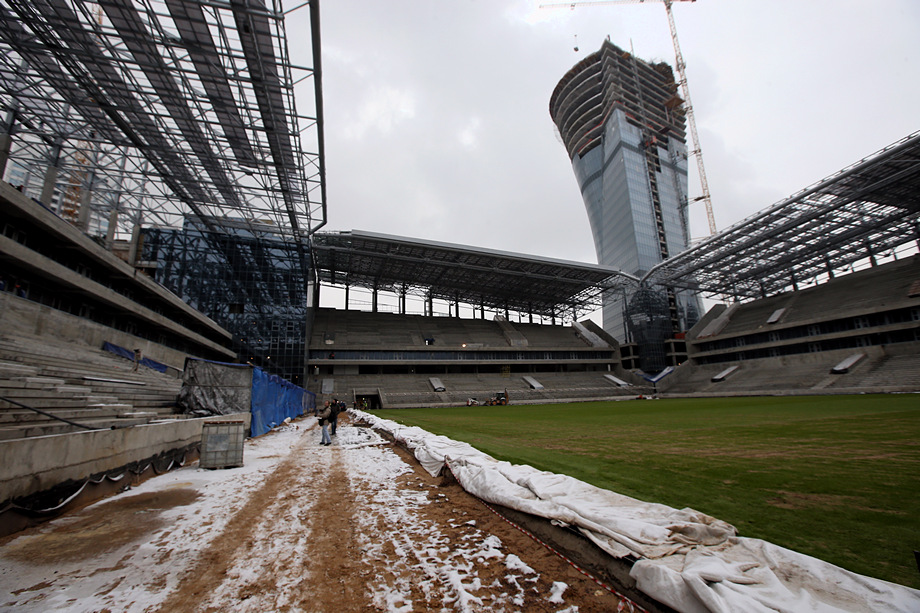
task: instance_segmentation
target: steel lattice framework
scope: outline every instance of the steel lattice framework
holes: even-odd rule
[[[13,136],[9,158],[36,181],[26,188],[34,198],[47,182],[46,168],[56,171],[56,210],[92,234],[125,237],[140,223],[181,228],[191,222],[203,230],[218,230],[222,220],[275,226],[277,235],[299,242],[325,222],[321,79],[317,1],[300,3],[311,15],[312,67],[298,67],[290,62],[282,0],[1,0],[0,5],[0,104],[5,115],[4,133]],[[302,107],[295,106],[295,84],[314,87],[296,100]]]
[[[685,287],[713,295],[731,296],[737,299],[759,298],[785,291],[824,275],[833,276],[838,272],[851,270],[857,262],[893,253],[902,248],[920,248],[920,132],[916,132],[899,141],[700,243],[696,246],[664,261],[649,271],[642,281],[675,287]]]
[[[313,258],[321,282],[401,293],[500,310],[507,310],[551,317],[579,317],[600,308],[602,295],[625,284],[633,285],[638,281],[635,277],[607,267],[478,248],[353,230],[339,233],[318,233],[313,236]]]

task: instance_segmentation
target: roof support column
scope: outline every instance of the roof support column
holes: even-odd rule
[[[825,255],[825,263],[827,272],[829,279],[834,279],[834,273],[832,265],[829,257]]]
[[[315,310],[319,303],[318,298],[318,291],[320,284],[318,277],[311,274],[306,278],[306,307],[304,317],[303,370],[301,374],[301,378],[300,385],[306,389],[310,374],[310,343],[313,332],[313,326],[315,314]]]
[[[116,202],[113,206],[110,212],[107,227],[105,242],[106,249],[111,251],[114,241],[115,233],[119,211],[118,204],[120,200],[120,196],[116,196]]]
[[[48,166],[46,171],[42,191],[39,201],[46,206],[50,207],[54,191],[59,170],[58,166],[61,152],[61,142],[57,140],[48,153]]]
[[[872,267],[876,267],[878,263],[876,258],[875,253],[871,245],[867,240],[864,244],[865,245],[870,261]]]
[[[136,263],[139,256],[138,251],[142,226],[142,215],[139,211],[136,217],[134,226],[132,228],[132,234],[129,246],[128,259],[128,263],[134,266]]]
[[[349,299],[350,287],[346,282],[345,287],[345,303],[344,307],[346,311],[349,310]]]
[[[91,214],[91,205],[93,193],[94,174],[94,170],[89,170],[86,180],[81,188],[80,199],[80,207],[78,215],[77,227],[88,233]]]
[[[4,175],[10,152],[11,151],[12,137],[15,121],[16,114],[15,110],[9,112],[0,132],[0,178]]]
[[[375,283],[372,289],[372,312],[377,313],[378,311],[378,289],[376,283]]]
[[[400,292],[400,300],[399,302],[400,306],[400,314],[405,315],[406,313],[406,285],[402,285]]]
[[[481,319],[485,320],[484,302],[481,301],[480,306]]]
[[[111,250],[114,242],[121,200],[121,196],[124,185],[124,176],[127,160],[127,156],[122,156],[121,165],[118,185],[119,189],[115,196],[115,200],[110,213],[107,229],[105,246],[107,250]]]
[[[429,292],[427,296],[427,314],[428,316],[432,316],[434,315],[433,310],[433,299],[432,295],[429,290]]]

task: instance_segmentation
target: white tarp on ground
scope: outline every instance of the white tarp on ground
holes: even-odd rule
[[[592,486],[573,478],[495,460],[472,446],[358,411],[352,411],[359,418],[389,433],[407,446],[430,474],[437,475],[446,464],[466,491],[486,501],[577,527],[584,534],[613,557],[637,557],[631,573],[641,591],[682,613],[765,612],[858,612],[915,613],[920,610],[920,591],[846,571],[829,563],[756,539],[737,537],[734,526],[691,509],[678,510],[659,504],[647,503]]]

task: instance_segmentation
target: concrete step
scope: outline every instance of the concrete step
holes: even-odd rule
[[[36,407],[59,417],[73,421],[81,422],[82,420],[107,419],[117,418],[120,413],[125,412],[120,410],[110,410],[90,409],[85,407],[79,408],[52,408]],[[53,418],[34,411],[19,408],[13,409],[0,410],[0,424],[42,423],[53,420]]]
[[[86,386],[70,385],[65,385],[56,386],[55,391],[61,394],[86,395],[87,391]]]
[[[15,378],[14,380],[25,381],[25,387],[29,389],[52,389],[57,386],[63,385],[67,382],[64,379],[40,376],[33,377]]]
[[[85,430],[57,420],[39,423],[29,423],[10,425],[3,425],[0,429],[0,440],[8,440],[21,438],[78,432]],[[120,428],[147,424],[152,418],[123,418],[114,417],[110,418],[78,421],[78,423],[100,429]]]
[[[133,404],[117,403],[106,404],[101,403],[97,404],[88,404],[86,408],[102,411],[118,413],[121,412],[129,412],[133,410]]]
[[[38,371],[37,367],[16,362],[4,361],[0,361],[0,378],[11,378],[17,376],[25,377],[38,375]]]
[[[176,394],[126,395],[119,395],[60,394],[53,391],[41,390],[7,390],[0,389],[0,396],[28,406],[41,409],[64,408],[80,408],[93,407],[101,405],[124,404],[142,408],[174,406],[176,402]],[[15,404],[0,399],[0,410],[16,408]]]

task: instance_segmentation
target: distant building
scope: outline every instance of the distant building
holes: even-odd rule
[[[671,67],[664,63],[647,63],[605,40],[600,50],[579,62],[560,80],[550,100],[550,112],[570,157],[587,210],[599,264],[615,267],[639,277],[660,261],[687,248],[689,241],[687,213],[687,151],[684,110]],[[604,329],[621,342],[638,344],[641,368],[656,372],[681,359],[666,344],[699,320],[701,307],[697,296],[684,292],[645,289],[637,293],[622,292],[605,300],[603,312]]]

